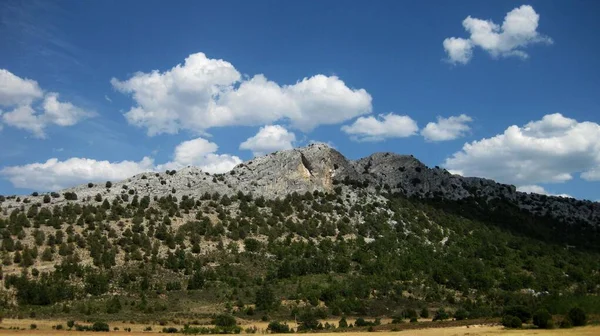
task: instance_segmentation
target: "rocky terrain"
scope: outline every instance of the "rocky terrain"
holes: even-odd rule
[[[384,189],[390,192],[423,199],[437,199],[453,201],[474,200],[485,203],[495,200],[502,200],[539,216],[550,216],[568,224],[581,223],[597,227],[600,222],[600,203],[567,198],[517,192],[515,186],[503,184],[487,179],[454,175],[439,167],[429,168],[411,155],[401,155],[393,153],[377,153],[355,161],[349,160],[336,150],[324,144],[314,144],[306,147],[272,153],[240,164],[228,173],[211,175],[195,167],[187,167],[179,171],[151,172],[140,174],[122,181],[106,183],[89,183],[53,193],[48,202],[44,202],[44,194],[33,194],[38,196],[7,196],[0,206],[5,210],[25,204],[61,204],[66,202],[64,193],[76,193],[78,202],[90,202],[99,194],[110,201],[117,197],[136,194],[142,196],[158,197],[170,194],[179,198],[183,196],[196,197],[215,192],[226,195],[233,195],[239,192],[248,193],[268,199],[282,198],[294,192],[332,191],[336,183],[356,184],[370,191]]]

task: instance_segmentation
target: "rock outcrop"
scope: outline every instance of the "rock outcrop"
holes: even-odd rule
[[[184,196],[199,197],[206,193],[232,195],[242,192],[271,199],[283,197],[294,192],[301,193],[318,191],[329,192],[340,182],[353,182],[370,192],[383,188],[391,192],[419,198],[435,198],[455,201],[473,198],[481,202],[488,202],[495,199],[501,199],[540,216],[551,216],[568,223],[586,223],[595,227],[600,226],[600,203],[573,199],[517,192],[515,186],[503,184],[487,179],[454,175],[439,167],[429,168],[411,155],[401,155],[393,153],[377,153],[355,161],[348,160],[341,153],[324,144],[315,144],[306,147],[272,153],[240,164],[228,173],[211,175],[195,167],[188,167],[176,172],[150,172],[137,175],[122,181],[114,182],[108,189],[105,184],[82,185],[55,193],[49,205],[67,202],[63,195],[67,192],[77,193],[77,202],[94,202],[98,195],[110,201],[125,194],[132,195],[156,197],[171,195],[180,198]],[[22,200],[27,199],[27,204],[41,203],[44,195],[34,196],[22,196],[19,203],[16,197],[10,197],[0,204],[3,209],[24,205]]]

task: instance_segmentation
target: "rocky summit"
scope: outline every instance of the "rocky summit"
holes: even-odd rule
[[[324,144],[313,144],[308,146],[273,153],[241,163],[228,173],[211,175],[196,167],[187,167],[178,171],[150,172],[139,174],[122,181],[98,184],[90,183],[63,190],[52,194],[49,204],[61,204],[69,201],[90,202],[98,194],[110,200],[125,194],[160,197],[165,195],[198,197],[207,193],[218,193],[231,196],[239,192],[249,193],[269,199],[282,198],[289,194],[319,191],[331,192],[336,184],[355,184],[372,193],[381,190],[421,199],[457,201],[470,200],[487,203],[494,200],[503,200],[523,210],[539,216],[550,216],[568,224],[579,223],[597,227],[600,223],[600,203],[563,197],[517,192],[515,186],[503,184],[487,179],[454,175],[441,167],[429,168],[413,156],[393,153],[376,153],[358,160],[349,160],[336,150]],[[0,204],[4,208],[11,208],[19,205],[15,197],[10,197]],[[31,204],[41,203],[45,193],[26,197]],[[67,193],[77,194],[77,200],[67,200],[61,196]]]

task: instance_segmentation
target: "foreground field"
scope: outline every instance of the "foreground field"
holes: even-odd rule
[[[379,336],[481,336],[508,335],[517,336],[540,335],[559,336],[557,335],[576,336],[593,336],[600,335],[600,326],[598,325],[567,329],[540,330],[536,329],[508,330],[501,326],[483,325],[471,325],[467,326],[462,326],[438,328],[432,328],[416,329],[396,331],[375,331]],[[138,336],[161,332],[162,327],[158,325],[152,325],[152,331],[143,331],[146,326],[137,324],[121,323],[115,322],[111,323],[111,329],[115,327],[120,329],[117,331],[112,331],[108,333],[86,332],[81,332],[72,330],[55,330],[51,327],[54,326],[59,322],[49,320],[13,319],[5,319],[1,324],[0,335],[64,335],[68,336],[87,335],[102,335],[109,334]],[[369,333],[364,332],[324,333],[319,333],[318,336],[338,336],[342,334],[345,336],[365,336]],[[253,324],[260,330],[257,334],[265,334],[266,324],[260,323]],[[30,324],[36,324],[37,330],[30,330]],[[124,331],[125,328],[131,328],[131,332]]]

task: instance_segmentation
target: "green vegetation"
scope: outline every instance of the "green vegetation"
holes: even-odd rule
[[[199,198],[184,196],[179,199],[170,193],[163,197],[151,198],[132,188],[120,190],[123,194],[116,198],[98,196],[87,203],[69,202],[60,205],[33,203],[4,210],[0,218],[0,229],[3,287],[0,291],[0,306],[5,317],[34,312],[39,316],[58,316],[71,321],[65,326],[79,330],[96,326],[70,323],[74,320],[157,320],[165,315],[178,320],[213,319],[217,329],[187,325],[177,333],[239,332],[235,318],[258,319],[265,317],[271,331],[286,332],[289,326],[278,322],[293,318],[299,322],[298,331],[332,328],[319,322],[326,318],[339,319],[341,328],[351,327],[343,316],[360,316],[354,327],[370,328],[378,324],[378,317],[393,317],[395,322],[417,321],[418,316],[435,320],[501,317],[504,325],[513,329],[532,321],[541,328],[551,326],[551,315],[564,315],[560,326],[580,326],[586,323],[586,314],[600,314],[600,259],[597,251],[586,246],[568,246],[555,239],[546,240],[542,225],[555,228],[553,219],[508,211],[499,216],[496,208],[483,208],[470,199],[457,208],[450,209],[448,203],[419,201],[387,193],[384,187],[376,196],[350,181],[344,184],[336,183],[333,193],[292,194],[282,199],[269,200],[242,193],[235,195],[206,194]],[[218,307],[220,314],[213,316],[214,309],[191,313],[189,307]],[[65,200],[77,200],[77,194],[66,192]],[[577,233],[566,231],[568,237],[577,237]]]

